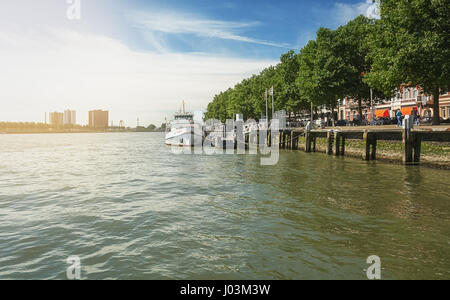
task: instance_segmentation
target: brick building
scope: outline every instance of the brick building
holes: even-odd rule
[[[395,117],[395,113],[399,110],[401,110],[403,115],[410,115],[415,108],[422,117],[433,116],[433,97],[424,95],[419,88],[415,87],[402,86],[392,98],[375,104],[374,111],[375,117]],[[338,118],[341,120],[353,121],[359,116],[358,106],[358,102],[350,98],[347,97],[339,102],[339,107]],[[447,120],[450,116],[450,93],[446,93],[440,96],[440,117]],[[371,118],[371,108],[369,103],[363,103],[362,109],[363,119],[370,120]]]

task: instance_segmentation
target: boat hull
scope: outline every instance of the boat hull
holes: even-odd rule
[[[201,146],[203,142],[203,137],[201,136],[196,136],[191,128],[182,128],[184,129],[180,129],[167,133],[165,139],[165,144],[169,146],[190,147],[192,147],[196,145]]]

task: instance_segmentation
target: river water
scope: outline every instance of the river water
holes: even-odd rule
[[[381,279],[450,279],[450,199],[449,192],[450,172],[422,167],[407,167],[379,162],[369,164],[359,159],[330,157],[323,154],[308,154],[301,151],[282,151],[277,166],[261,166],[259,155],[175,155],[163,143],[163,135],[158,133],[0,135],[0,275],[0,279],[66,279],[68,256],[79,256],[83,279],[366,279],[367,259],[371,254],[381,257]]]

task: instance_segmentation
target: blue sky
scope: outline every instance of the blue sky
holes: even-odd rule
[[[185,100],[190,111],[204,109],[213,96],[249,76],[278,61],[281,54],[291,49],[298,50],[314,37],[318,27],[336,28],[360,14],[365,14],[370,4],[364,0],[280,1],[256,0],[234,1],[196,0],[184,1],[168,0],[164,1],[122,0],[6,0],[0,2],[0,85],[0,100],[8,105],[0,111],[0,121],[42,121],[45,112],[70,108],[77,110],[78,123],[83,124],[87,122],[87,109],[103,108],[110,110],[111,120],[117,123],[122,119],[130,126],[134,126],[138,116],[143,124],[159,124],[179,107],[181,100]],[[67,11],[74,1],[81,1],[81,19],[68,20]]]
[[[310,39],[314,39],[316,31],[320,27],[336,28],[365,11],[369,5],[367,1],[349,0],[336,1],[330,0],[315,1],[311,0],[287,0],[281,1],[259,0],[232,1],[200,0],[181,1],[177,0],[155,1],[134,0],[128,1],[113,1],[109,0],[103,13],[109,19],[116,19],[116,25],[121,24],[122,29],[114,34],[132,47],[141,50],[158,50],[158,46],[162,46],[167,50],[179,52],[211,52],[242,57],[278,59],[283,52],[292,49],[298,49],[305,45]],[[85,4],[85,8],[89,13],[90,2]],[[101,1],[95,1],[98,8]],[[230,35],[220,35],[226,33]]]

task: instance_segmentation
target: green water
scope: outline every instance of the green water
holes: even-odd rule
[[[67,257],[75,255],[81,259],[81,279],[366,279],[367,257],[374,254],[381,258],[382,279],[450,279],[450,199],[449,192],[450,172],[420,167],[407,167],[382,163],[367,163],[358,159],[330,157],[323,154],[307,154],[301,151],[282,151],[277,166],[261,166],[257,155],[174,155],[163,143],[163,135],[148,133],[111,134],[1,135],[0,141],[0,279],[66,279]]]

